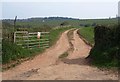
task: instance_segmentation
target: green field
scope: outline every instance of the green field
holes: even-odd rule
[[[27,28],[25,27],[32,28],[41,28],[45,27],[52,28],[58,26],[60,26],[61,23],[66,22],[68,23],[66,24],[76,27],[80,27],[80,25],[85,25],[90,26],[94,24],[104,25],[108,25],[117,24],[117,18],[113,18],[109,19],[105,18],[107,19],[74,19],[70,18],[58,17],[50,17],[48,18],[34,18],[17,20],[16,25],[18,27],[22,27]],[[13,20],[3,20],[6,22],[13,23]],[[43,21],[44,19],[44,23]]]
[[[19,22],[18,20],[17,25],[20,26],[22,25],[24,27],[28,27],[32,28],[30,27],[35,28],[49,27],[53,28],[52,27],[60,26],[61,23],[65,22],[69,23],[67,24],[75,27],[80,27],[80,25],[84,25],[91,26],[95,23],[95,24],[104,25],[108,25],[117,24],[116,20],[117,22],[117,19],[113,18],[115,19],[85,19],[87,20],[80,19],[82,20],[75,19],[77,20],[73,19],[68,19],[64,20],[66,19],[60,19],[62,20],[58,19],[50,20],[51,19],[46,19],[45,23],[44,21],[43,23],[42,20],[37,19],[39,20],[34,19],[34,21],[26,22]]]
[[[84,28],[80,28],[78,32],[79,34],[89,42],[91,43],[89,44],[94,44],[94,27],[82,27]]]

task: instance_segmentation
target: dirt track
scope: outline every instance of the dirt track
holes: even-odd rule
[[[7,79],[12,80],[117,80],[118,78],[117,76],[111,73],[109,73],[106,71],[102,71],[95,67],[91,66],[85,58],[86,57],[87,57],[91,48],[91,47],[85,44],[79,37],[76,29],[73,33],[73,38],[71,41],[73,45],[73,51],[69,53],[69,55],[67,58],[59,60],[61,59],[57,58],[63,53],[69,50],[70,46],[68,39],[67,34],[69,30],[62,34],[60,38],[55,45],[48,49],[43,53],[37,56],[32,60],[26,61],[19,65],[14,68],[11,69],[4,72],[3,73],[3,80]]]

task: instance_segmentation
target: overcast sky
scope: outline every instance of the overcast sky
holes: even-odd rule
[[[118,13],[118,1],[120,0],[28,0],[2,0],[2,7],[1,5],[2,11],[2,18],[6,19],[13,18],[17,15],[19,19],[34,17],[45,17],[54,16],[64,17],[81,18],[79,19],[86,18],[93,18],[91,19],[98,18],[102,18],[115,17]]]

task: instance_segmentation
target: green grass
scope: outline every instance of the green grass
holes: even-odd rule
[[[80,28],[80,30],[78,32],[79,34],[89,42],[91,43],[89,44],[94,44],[94,28],[92,27],[84,27]]]
[[[18,46],[14,43],[12,43],[6,40],[3,40],[2,49],[3,53],[2,54],[2,63],[4,64],[9,63],[15,61],[17,61],[19,59],[23,59],[24,58],[33,56],[39,52],[42,52],[44,50],[40,48],[38,50],[37,48],[33,49],[29,50],[31,49],[24,49],[20,46]]]
[[[62,20],[58,19],[47,19],[45,20],[47,21],[43,22],[42,23],[43,19],[32,19],[32,21],[26,22],[22,21],[24,22],[20,21],[17,21],[17,25],[21,25],[25,27],[25,26],[29,26],[33,28],[35,27],[39,27],[37,28],[42,27],[43,27],[47,25],[48,26],[52,27],[59,26],[62,22],[67,21],[68,23],[69,24],[73,26],[79,26],[81,24],[89,24],[90,25],[94,23],[104,25],[108,25],[109,23],[109,25],[113,24],[117,24],[117,19],[113,18],[114,19],[84,19],[78,20],[68,19],[70,20],[66,19],[68,20],[60,19]]]
[[[66,52],[64,53],[59,56],[60,59],[64,58],[68,56],[68,53]]]
[[[114,48],[115,47],[111,48],[108,47],[104,50],[102,50],[103,48],[100,49],[100,47],[96,47],[92,49],[90,53],[93,59],[92,64],[98,67],[110,68],[118,65],[117,61],[116,63],[117,60],[113,58],[113,53],[114,55],[116,51],[116,47]],[[90,44],[94,44],[95,43],[94,40],[94,28],[92,27],[83,27],[82,29],[81,27],[79,31],[78,31],[81,36],[82,34],[82,37],[86,39]]]
[[[5,64],[9,63],[22,59],[26,58],[33,57],[38,54],[43,52],[46,48],[40,48],[26,49],[28,48],[24,49],[20,46],[17,46],[17,45],[13,43],[8,41],[9,40],[3,40],[3,41],[2,45],[3,43],[2,48],[3,53],[2,56],[2,63]],[[55,44],[59,37],[61,33],[65,31],[66,30],[73,28],[71,27],[66,27],[66,28],[52,29],[50,32],[49,38],[50,40],[50,45],[51,47],[54,43]]]
[[[108,47],[107,49],[103,50],[99,49],[101,48],[96,48],[92,49],[91,54],[91,58],[93,59],[92,64],[98,67],[110,68],[113,67],[118,67],[118,60],[115,55],[116,55],[117,49],[115,47],[111,48]]]

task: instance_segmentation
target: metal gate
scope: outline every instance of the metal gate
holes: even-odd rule
[[[36,48],[48,48],[49,46],[49,32],[30,32],[30,33],[27,31],[16,31],[14,34],[14,43],[16,43],[18,45],[23,47],[24,48],[31,48],[29,49]]]

